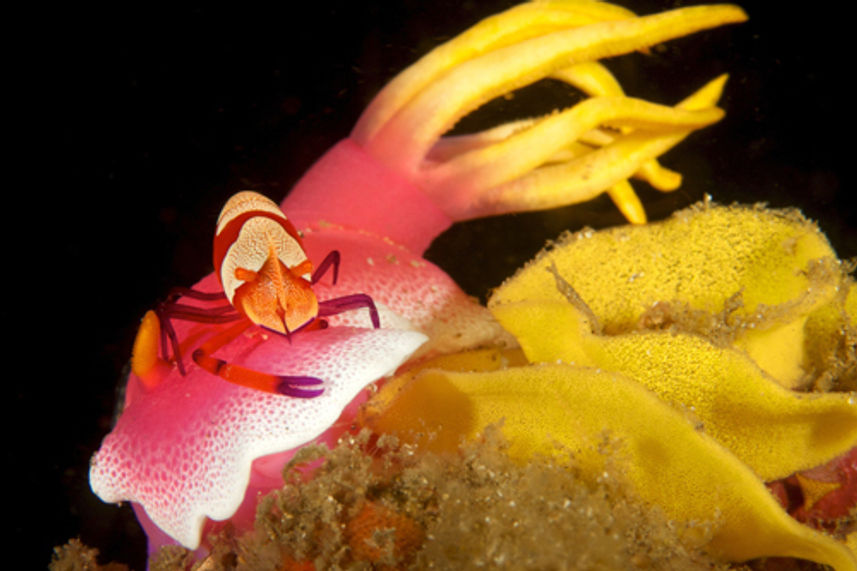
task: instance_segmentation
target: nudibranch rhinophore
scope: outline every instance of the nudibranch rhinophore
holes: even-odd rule
[[[373,329],[365,312],[348,312],[328,318],[330,328],[295,332],[287,338],[254,325],[216,352],[219,360],[271,374],[322,379],[325,390],[315,398],[291,398],[230,383],[210,372],[218,367],[188,362],[184,376],[175,363],[153,356],[144,376],[130,375],[122,416],[92,459],[90,487],[106,502],[133,501],[167,536],[189,548],[199,547],[205,519],[225,520],[243,508],[252,512],[258,491],[278,485],[280,467],[293,449],[324,434],[331,440],[346,430],[355,411],[343,410],[370,383],[393,372],[415,354],[441,354],[510,340],[488,311],[474,302],[440,269],[420,257],[432,240],[456,220],[572,204],[607,192],[631,222],[645,223],[645,213],[627,179],[636,176],[665,191],[677,188],[681,176],[659,165],[655,159],[695,130],[720,120],[724,112],[716,106],[726,80],[718,77],[673,107],[628,97],[599,59],[627,53],[704,29],[745,20],[744,11],[732,5],[695,6],[642,17],[606,2],[583,1],[532,1],[487,19],[431,52],[394,79],[372,102],[349,137],[335,146],[313,166],[280,205],[302,235],[307,258],[317,264],[333,249],[341,253],[340,276],[335,285],[322,281],[311,287],[321,303],[344,295],[365,294],[379,307],[381,329]],[[587,98],[577,104],[544,117],[513,121],[476,134],[443,137],[459,119],[487,101],[544,78],[553,78],[578,88]],[[177,345],[187,356],[228,325],[179,321],[173,326]],[[149,332],[140,346],[151,356],[166,342]],[[212,293],[222,291],[214,274],[196,284],[195,290]],[[203,309],[211,305],[206,299],[179,299]]]

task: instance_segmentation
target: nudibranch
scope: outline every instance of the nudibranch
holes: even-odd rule
[[[329,328],[294,332],[287,338],[254,325],[217,351],[216,358],[255,371],[323,380],[324,391],[313,398],[292,398],[229,383],[191,361],[184,375],[174,363],[153,359],[144,376],[130,374],[122,415],[92,460],[90,486],[105,502],[133,501],[167,536],[189,548],[199,547],[204,521],[229,519],[240,509],[252,511],[258,491],[278,485],[280,469],[291,450],[323,434],[331,440],[346,430],[355,411],[345,409],[367,384],[393,372],[418,350],[423,357],[507,341],[511,339],[487,311],[467,296],[444,272],[421,257],[432,240],[455,221],[519,211],[549,208],[584,201],[606,191],[632,223],[645,223],[645,213],[627,178],[639,177],[662,191],[676,189],[681,176],[659,165],[655,159],[695,130],[721,120],[724,112],[716,106],[726,79],[720,76],[673,107],[628,97],[599,59],[624,54],[697,31],[747,19],[742,9],[730,5],[694,6],[643,17],[606,3],[585,0],[529,2],[487,19],[433,51],[395,78],[371,103],[348,138],[335,145],[306,174],[280,205],[302,235],[307,259],[318,262],[334,249],[342,255],[337,284],[322,280],[311,288],[321,304],[342,295],[366,294],[378,305],[381,328],[373,329],[364,310],[327,317]],[[479,133],[444,138],[459,119],[487,101],[546,77],[577,87],[587,99],[544,117],[513,121]],[[228,325],[177,321],[173,329],[182,354],[189,355]],[[213,274],[193,287],[210,294],[221,290]],[[150,356],[157,342],[140,343]],[[198,298],[193,304],[204,309],[211,302]]]
[[[835,523],[855,510],[855,453],[857,445],[857,394],[848,391],[796,392],[791,362],[798,361],[809,377],[825,375],[812,362],[842,346],[857,324],[856,288],[818,228],[795,212],[767,210],[759,207],[720,207],[705,203],[661,223],[566,235],[495,290],[488,307],[519,342],[521,354],[484,351],[433,360],[392,380],[364,407],[362,422],[378,432],[440,429],[445,435],[426,445],[442,450],[502,419],[512,456],[525,460],[539,454],[567,457],[584,478],[594,482],[608,474],[627,483],[633,494],[678,522],[712,522],[709,551],[730,561],[781,556],[812,560],[841,570],[857,568],[857,560],[844,541],[855,542],[850,526]],[[806,519],[826,519],[840,541],[804,525],[788,515],[764,484],[785,481],[806,501],[795,510]],[[615,444],[609,455],[603,452],[605,437]],[[496,367],[504,358],[510,366]],[[599,272],[586,271],[597,263]]]

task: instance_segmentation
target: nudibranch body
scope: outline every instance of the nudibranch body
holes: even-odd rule
[[[192,362],[185,373],[158,362],[155,384],[131,374],[123,414],[93,459],[89,482],[105,502],[135,501],[163,532],[188,548],[199,547],[204,521],[230,519],[242,503],[252,511],[257,491],[277,485],[280,467],[291,450],[325,433],[329,440],[347,429],[353,410],[340,414],[366,385],[397,370],[419,347],[421,354],[448,352],[507,341],[502,328],[440,269],[421,257],[432,240],[456,220],[571,204],[607,192],[632,223],[645,222],[645,213],[627,179],[634,175],[665,191],[678,188],[681,176],[659,165],[654,159],[699,128],[720,120],[724,113],[716,106],[726,78],[717,78],[672,108],[629,97],[598,59],[625,53],[707,28],[745,20],[744,12],[731,5],[690,7],[641,18],[621,7],[586,0],[575,2],[532,2],[484,20],[457,38],[435,49],[389,84],[370,105],[351,134],[318,161],[281,204],[301,234],[308,259],[318,261],[333,249],[342,253],[338,284],[322,281],[312,285],[320,305],[341,295],[367,294],[379,307],[381,329],[373,329],[364,310],[329,317],[330,327],[281,336],[254,325],[218,350],[217,358],[254,370],[324,379],[324,392],[315,398],[294,399],[229,383]],[[443,138],[456,121],[485,102],[543,78],[553,78],[576,87],[589,98],[572,107],[541,118],[518,120],[475,134]],[[176,321],[174,329],[182,353],[189,355],[226,326]],[[193,287],[202,292],[221,292],[217,277],[211,274]]]

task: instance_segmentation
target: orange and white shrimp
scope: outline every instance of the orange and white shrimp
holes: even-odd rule
[[[378,311],[371,297],[361,292],[319,302],[312,288],[329,269],[333,268],[333,283],[337,281],[340,259],[339,251],[331,251],[315,270],[303,247],[300,234],[275,203],[263,195],[250,191],[242,191],[230,198],[220,213],[213,244],[215,272],[222,287],[222,292],[204,292],[187,288],[177,288],[144,319],[137,337],[132,365],[134,372],[143,379],[154,376],[159,360],[155,352],[160,344],[163,362],[174,360],[181,374],[186,374],[179,340],[171,321],[184,320],[215,324],[237,322],[206,341],[192,353],[192,359],[201,368],[230,382],[263,391],[308,399],[322,393],[322,379],[306,376],[275,375],[246,368],[211,356],[217,350],[234,339],[251,325],[255,324],[288,337],[300,329],[325,327],[326,323],[320,318],[359,308],[368,308],[374,328],[380,327]],[[204,307],[188,304],[184,300],[225,303]]]

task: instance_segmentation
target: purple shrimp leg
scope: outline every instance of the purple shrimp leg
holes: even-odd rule
[[[165,360],[169,361],[168,344],[171,349],[181,375],[186,374],[177,336],[171,321],[175,319],[215,324],[236,321],[242,317],[227,300],[224,292],[202,292],[188,288],[177,287],[172,289],[165,301],[160,303],[155,309],[161,328],[161,340],[162,356]],[[226,305],[204,308],[176,302],[181,296],[202,301],[223,301]]]
[[[319,265],[313,273],[311,279],[311,284],[316,284],[323,276],[332,265],[333,267],[333,284],[335,285],[337,281],[341,256],[338,250],[332,250]]]
[[[319,302],[319,317],[329,316],[339,314],[350,310],[368,307],[374,329],[380,328],[380,320],[378,312],[374,302],[370,296],[366,294],[358,293]]]

